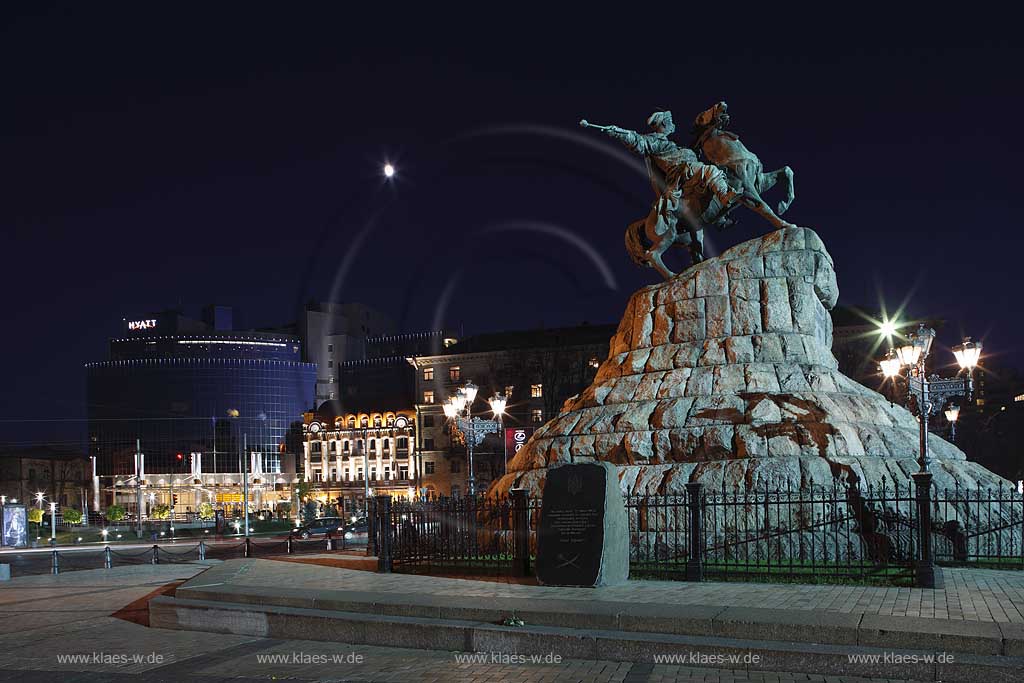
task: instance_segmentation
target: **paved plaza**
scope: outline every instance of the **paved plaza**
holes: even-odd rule
[[[306,640],[286,640],[148,628],[145,624],[145,600],[205,570],[199,565],[158,565],[17,578],[0,586],[0,681],[128,681],[315,680],[400,682],[411,681],[584,681],[588,683],[695,681],[714,682],[859,681],[868,679],[694,667],[683,665],[576,660],[548,661],[514,661],[491,654],[419,650]],[[272,576],[291,589],[320,589],[459,597],[482,601],[492,598],[555,596],[564,600],[770,606],[798,610],[860,611],[881,614],[948,614],[948,618],[982,621],[1021,621],[1024,579],[1019,573],[946,570],[947,590],[934,591],[861,587],[649,582],[632,582],[626,586],[594,590],[557,588],[405,575],[385,575],[292,562],[238,562],[236,582],[263,582]]]

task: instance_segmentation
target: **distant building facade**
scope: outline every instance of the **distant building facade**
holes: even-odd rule
[[[207,308],[202,320],[193,320],[174,310],[125,320],[122,336],[111,340],[108,360],[86,364],[89,454],[96,461],[96,506],[121,505],[133,514],[136,507],[138,475],[142,482],[141,511],[144,517],[152,505],[172,505],[177,513],[196,510],[201,503],[210,502],[217,506],[241,506],[244,471],[249,475],[251,507],[272,509],[280,501],[291,501],[291,486],[297,479],[296,456],[302,452],[303,413],[314,405],[317,365],[302,361],[301,339],[289,334],[232,330],[229,309]]]
[[[44,506],[52,502],[57,503],[59,509],[70,507],[84,512],[88,510],[92,489],[92,461],[84,452],[76,448],[57,446],[32,446],[0,449],[0,494],[3,502],[16,502],[31,505],[36,504],[38,494],[44,494]]]
[[[465,440],[454,432],[443,412],[443,403],[470,379],[479,387],[474,412],[484,418],[492,417],[486,399],[498,393],[508,396],[507,414],[502,422],[506,433],[487,436],[474,451],[474,474],[477,492],[483,491],[492,480],[503,475],[506,457],[512,457],[515,448],[528,434],[558,413],[566,399],[584,389],[592,382],[599,364],[607,357],[609,341],[616,331],[616,325],[584,325],[578,327],[521,331],[479,335],[459,341],[440,354],[411,357],[407,360],[415,372],[415,405],[418,429],[418,447],[425,461],[433,462],[436,492],[446,495],[458,495],[467,491],[469,470]]]

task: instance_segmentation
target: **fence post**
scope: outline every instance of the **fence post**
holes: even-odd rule
[[[206,557],[206,547],[204,541],[200,540],[198,549],[199,555],[199,561],[205,561]]]
[[[699,482],[686,482],[687,502],[689,517],[689,534],[688,553],[686,567],[686,580],[698,582],[703,581],[703,565],[704,543],[703,520],[703,485]]]
[[[375,507],[377,519],[376,523],[377,539],[376,548],[378,560],[378,572],[385,573],[390,573],[392,569],[391,544],[391,496],[378,496]]]
[[[52,564],[51,571],[53,575],[59,574],[59,563],[58,552],[55,548],[52,552]]]
[[[244,541],[244,558],[248,558],[252,556],[252,552],[250,538],[246,537]]]
[[[104,549],[104,569],[112,569],[112,556],[110,548],[108,544]]]
[[[287,554],[294,554],[293,541],[293,536],[290,532],[286,544],[286,550]]]
[[[510,490],[512,506],[512,521],[513,549],[512,572],[514,576],[524,577],[529,575],[531,571],[529,549],[529,503],[528,490],[524,488]]]
[[[374,556],[376,553],[376,497],[369,499],[367,506],[367,523],[368,527],[367,532],[366,556]]]
[[[917,555],[915,569],[915,583],[917,587],[926,588],[943,588],[942,576],[936,571],[931,544],[931,502],[930,495],[932,476],[929,472],[917,472],[912,475],[915,484],[916,504],[918,516],[918,534]]]
[[[326,536],[326,550],[329,552],[333,550],[333,546],[332,539],[330,531],[327,531]]]
[[[159,554],[158,556],[159,546],[154,543],[152,550],[152,555],[151,564],[155,565],[159,564]]]

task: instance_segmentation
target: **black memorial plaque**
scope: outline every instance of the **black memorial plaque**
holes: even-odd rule
[[[536,566],[537,575],[540,582],[547,585],[592,586],[597,582],[601,568],[604,539],[604,517],[605,511],[606,471],[599,465],[581,464],[559,467],[549,471],[543,493]]]

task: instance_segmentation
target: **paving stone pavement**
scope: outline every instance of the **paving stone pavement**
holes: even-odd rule
[[[528,598],[689,605],[708,605],[825,611],[994,622],[1024,622],[1024,572],[970,569],[942,569],[946,587],[938,590],[876,586],[734,583],[716,582],[630,581],[626,585],[594,589],[553,587],[401,574],[382,575],[370,572],[264,560],[252,560],[231,580],[234,585],[273,585],[303,588],[402,594],[495,598]]]
[[[596,661],[526,662],[509,661],[507,654],[468,654],[369,646],[331,642],[270,639],[155,629],[110,615],[170,583],[201,573],[203,567],[188,565],[160,565],[77,572],[56,576],[22,577],[0,585],[0,681],[24,683],[59,680],[63,683],[111,681],[198,681],[205,683],[224,681],[312,680],[393,683],[417,681],[462,683],[500,681],[570,683],[667,683],[674,681],[693,683],[784,683],[800,681],[831,683],[877,680],[872,679]],[[350,581],[373,579],[388,583],[419,577],[380,576],[364,572],[351,572]],[[294,573],[304,565],[274,563]],[[447,580],[437,580],[450,589]],[[502,584],[488,584],[495,590]]]

